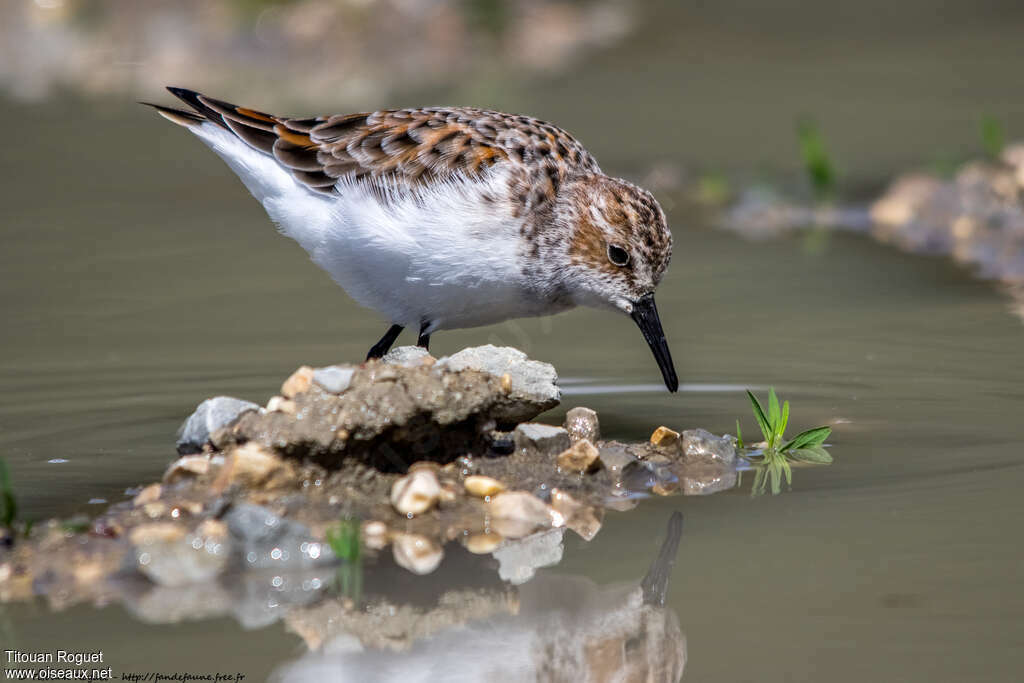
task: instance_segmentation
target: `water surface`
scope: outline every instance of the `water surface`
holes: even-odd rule
[[[689,644],[685,680],[1011,681],[1024,664],[1019,534],[1024,398],[1024,329],[999,292],[944,260],[907,256],[852,235],[833,235],[816,249],[800,236],[756,244],[711,229],[709,217],[676,202],[669,215],[676,242],[674,261],[657,297],[681,378],[692,390],[670,395],[659,388],[657,367],[630,320],[594,310],[435,335],[433,352],[442,355],[476,343],[510,344],[555,364],[570,390],[562,407],[544,418],[556,423],[566,408],[583,404],[598,410],[606,436],[642,440],[657,424],[731,432],[738,416],[748,434],[756,430],[740,388],[773,386],[793,404],[792,429],[832,423],[835,466],[797,471],[792,493],[753,500],[744,489],[701,499],[656,498],[627,513],[612,514],[591,543],[567,537],[563,562],[540,572],[585,578],[599,585],[640,580],[658,547],[669,512],[682,509],[687,522],[668,598]],[[184,133],[129,105],[67,99],[38,105],[0,104],[0,122],[14,139],[0,156],[3,247],[0,251],[0,452],[8,459],[26,515],[39,518],[99,510],[95,500],[120,501],[127,487],[157,479],[171,456],[174,429],[200,399],[221,393],[264,402],[294,367],[358,359],[384,330],[384,322],[353,304],[293,243],[275,234],[262,212],[218,159]],[[279,624],[247,631],[228,619],[163,626],[140,624],[120,607],[78,607],[55,615],[35,604],[6,606],[6,637],[23,649],[102,648],[116,669],[174,671],[187,659],[192,670],[245,670],[255,677],[302,654],[301,642]],[[639,148],[598,137],[604,167],[630,169],[656,137],[648,132]],[[548,113],[568,108],[562,96],[540,89]],[[665,155],[686,159],[686,146],[673,137]],[[584,79],[611,69],[599,63]]]

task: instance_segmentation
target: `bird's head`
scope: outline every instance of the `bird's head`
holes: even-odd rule
[[[672,239],[663,210],[650,193],[625,181],[594,174],[568,182],[560,189],[555,218],[569,235],[568,246],[569,273],[563,282],[574,304],[600,308],[610,308],[630,315],[639,327],[654,354],[669,391],[677,391],[678,381],[654,300],[654,293],[671,259]]]

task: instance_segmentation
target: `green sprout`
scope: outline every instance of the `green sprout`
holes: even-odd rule
[[[999,158],[1005,145],[1005,135],[1002,123],[994,117],[990,116],[986,116],[982,118],[980,126],[980,136],[983,149],[989,158],[994,160]]]
[[[761,453],[748,455],[748,458],[760,457],[752,489],[752,496],[762,495],[770,488],[773,495],[781,493],[783,477],[788,486],[792,486],[792,473],[790,461],[818,464],[830,464],[833,458],[822,446],[831,433],[831,428],[826,426],[803,431],[787,441],[784,435],[789,420],[790,406],[788,400],[781,404],[772,386],[769,391],[767,412],[750,390],[746,392],[756,420],[764,438],[765,445]],[[743,443],[737,420],[737,446],[742,449]]]
[[[18,514],[17,502],[13,491],[13,487],[6,462],[1,456],[0,459],[0,526],[8,529],[12,529],[17,518]]]
[[[337,571],[337,585],[342,595],[351,599],[356,603],[360,601],[362,585],[361,538],[361,525],[358,519],[343,517],[337,526],[327,530],[326,537],[327,543],[338,559],[342,561]]]
[[[728,203],[734,194],[727,177],[721,172],[709,172],[698,176],[695,192],[695,197],[698,203],[709,206],[722,206]]]
[[[823,138],[816,124],[810,120],[802,120],[797,125],[797,134],[800,151],[804,166],[815,195],[819,201],[829,200],[834,194],[836,182],[836,171],[825,146]]]

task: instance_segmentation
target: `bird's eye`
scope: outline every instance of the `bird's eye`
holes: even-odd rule
[[[608,245],[608,257],[611,263],[617,266],[625,266],[629,263],[630,257],[628,251],[617,245]]]

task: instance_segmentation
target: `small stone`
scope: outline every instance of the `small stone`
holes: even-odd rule
[[[214,433],[232,424],[244,413],[259,410],[259,406],[251,402],[224,396],[220,396],[203,401],[178,429],[176,444],[179,454],[194,453],[200,452],[205,444],[209,442]]]
[[[235,548],[235,562],[246,569],[294,570],[311,568],[333,563],[336,559],[327,544],[315,538],[309,527],[301,523],[277,515],[266,507],[249,503],[235,503],[222,518],[226,523]]]
[[[388,541],[388,529],[385,523],[378,521],[367,521],[362,526],[362,537],[364,546],[370,549],[379,550],[385,547]]]
[[[491,527],[506,538],[521,538],[529,534],[539,527],[549,527],[556,521],[563,522],[562,516],[532,494],[521,491],[502,492],[491,498],[487,508],[491,519]]]
[[[463,539],[463,545],[469,552],[477,555],[490,554],[500,547],[504,538],[499,534],[494,532],[483,532],[469,535]]]
[[[282,385],[280,393],[286,398],[290,399],[309,390],[312,384],[314,371],[310,366],[300,366]]]
[[[266,409],[269,412],[277,412],[294,415],[296,411],[296,405],[293,400],[285,398],[282,396],[274,396],[267,402]]]
[[[506,490],[505,484],[491,477],[480,475],[470,475],[465,478],[464,485],[467,492],[471,495],[482,498],[493,496]]]
[[[552,488],[551,493],[550,504],[552,508],[561,514],[563,518],[568,519],[572,517],[577,511],[583,507],[570,493],[558,488]]]
[[[228,467],[232,469],[229,476],[231,481],[237,481],[246,486],[256,488],[277,488],[294,481],[295,477],[290,465],[275,453],[255,442],[247,442],[233,451],[231,457],[228,461]]]
[[[418,346],[402,346],[391,349],[381,360],[385,363],[392,365],[397,365],[410,368],[433,364],[435,360],[426,349]]]
[[[669,482],[659,482],[652,486],[650,490],[653,493],[660,496],[666,496],[673,495],[679,492],[680,486],[678,482]]]
[[[172,542],[184,537],[186,531],[177,524],[169,523],[154,523],[141,525],[134,528],[129,535],[130,541],[135,545],[141,545]]]
[[[203,455],[191,455],[181,457],[170,465],[164,475],[163,481],[167,483],[173,483],[184,478],[205,475],[209,470],[210,464],[210,460],[209,456]]]
[[[568,493],[555,487],[551,492],[551,505],[566,521],[566,527],[572,530],[585,540],[589,541],[597,534],[602,525],[603,509],[583,505]]]
[[[314,382],[326,391],[335,394],[340,394],[347,390],[351,383],[352,378],[356,368],[349,366],[335,365],[333,366],[324,367],[314,369],[312,378]]]
[[[603,509],[590,506],[586,506],[580,509],[566,524],[566,527],[574,532],[586,541],[592,540],[600,530],[603,522]]]
[[[449,504],[455,502],[457,499],[457,493],[458,489],[456,485],[450,482],[442,482],[439,497],[439,504]]]
[[[435,506],[441,494],[441,489],[434,470],[423,468],[414,470],[396,481],[391,488],[390,499],[392,506],[400,513],[404,515],[416,515],[425,513]]]
[[[74,581],[80,585],[85,586],[91,585],[106,575],[106,569],[103,563],[95,560],[76,563],[72,571]]]
[[[564,471],[584,473],[593,472],[600,468],[599,450],[588,439],[581,439],[557,456],[557,463],[559,468]]]
[[[135,497],[133,500],[133,507],[139,507],[158,500],[162,492],[162,486],[159,484],[151,484],[142,489]]]
[[[650,441],[655,447],[662,448],[668,448],[675,447],[679,443],[680,435],[679,433],[665,426],[660,426],[651,434]]]
[[[571,441],[575,442],[586,438],[592,443],[596,443],[600,438],[600,430],[598,416],[595,410],[584,407],[576,407],[569,410],[566,414],[564,425],[569,434]]]
[[[522,423],[517,426],[513,432],[513,439],[517,450],[523,452],[529,452],[554,455],[568,449],[570,445],[569,433],[563,428],[539,423]]]
[[[725,436],[719,437],[703,429],[685,430],[682,435],[682,450],[685,458],[699,458],[707,461],[718,462],[725,464],[732,464],[735,460],[735,442],[731,437]]]
[[[603,467],[618,477],[627,466],[638,460],[635,456],[628,452],[625,447],[620,444],[612,444],[601,447],[599,456]]]
[[[538,568],[555,565],[562,561],[564,529],[552,529],[543,533],[539,533],[515,542],[505,544],[493,553],[499,564],[498,572],[500,578],[514,585],[521,585],[533,578]]]
[[[392,549],[395,562],[400,566],[417,575],[424,575],[433,572],[440,564],[443,558],[443,550],[439,545],[422,535],[401,533],[395,535],[392,541]]]
[[[162,502],[156,501],[151,501],[153,502],[146,503],[141,506],[144,513],[151,519],[157,519],[163,516],[167,511],[167,505]]]

